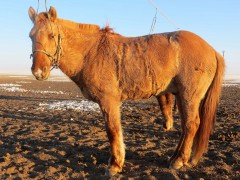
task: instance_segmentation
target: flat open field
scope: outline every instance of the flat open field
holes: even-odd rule
[[[63,77],[53,77],[49,81],[41,82],[37,81],[31,76],[14,76],[0,75],[0,179],[59,179],[105,179],[104,174],[109,155],[109,144],[106,135],[103,118],[97,104],[84,100],[77,86]],[[174,130],[164,133],[162,125],[163,117],[155,99],[146,100],[139,102],[128,101],[122,104],[122,122],[126,147],[126,160],[123,172],[115,177],[121,179],[225,179],[239,179],[240,173],[240,84],[229,81],[223,85],[223,93],[217,115],[215,131],[211,137],[208,151],[195,168],[183,168],[179,170],[168,170],[168,160],[173,153],[180,138],[180,121],[178,113],[174,111]]]

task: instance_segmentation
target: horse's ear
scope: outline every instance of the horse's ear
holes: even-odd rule
[[[30,18],[33,23],[35,22],[35,19],[37,15],[36,10],[35,12],[34,8],[30,7],[28,13]]]
[[[57,18],[57,12],[55,8],[51,6],[50,7],[48,14],[49,14],[52,21],[55,21]]]

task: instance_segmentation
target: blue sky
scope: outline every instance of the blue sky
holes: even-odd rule
[[[152,0],[160,9],[166,15],[176,23],[181,29],[191,31],[199,35],[212,45],[220,54],[224,49],[227,68],[227,74],[240,74],[240,0],[203,0],[199,1],[189,0]],[[59,18],[69,19],[77,22],[97,24],[103,27],[107,20],[114,31],[125,36],[139,36],[149,34],[150,29],[156,9],[146,0],[47,0],[48,7],[53,6],[57,9]],[[0,33],[0,73],[20,73],[22,72],[30,74],[31,61],[29,57],[31,53],[31,42],[28,36],[32,26],[28,16],[28,8],[31,6],[37,9],[38,0],[2,0],[0,3],[0,20],[1,24]],[[154,33],[159,33],[169,31],[176,31],[175,27],[159,14],[157,14],[157,21],[154,29]],[[39,11],[45,11],[44,0],[40,0],[40,6]]]

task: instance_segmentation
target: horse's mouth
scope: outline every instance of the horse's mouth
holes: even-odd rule
[[[36,79],[36,80],[40,81],[44,81],[48,79],[49,77],[49,75],[41,76],[43,75],[39,76],[34,75]]]
[[[33,71],[32,69],[32,73],[36,79],[36,80],[43,81],[48,79],[50,75],[50,71],[45,70],[47,69],[43,70],[39,69],[37,71]]]

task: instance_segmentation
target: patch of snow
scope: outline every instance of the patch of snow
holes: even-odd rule
[[[239,86],[240,88],[240,84],[232,83],[225,83],[221,86],[226,87]]]
[[[19,81],[15,83],[26,84],[30,84],[32,82],[26,81]]]
[[[17,75],[15,76],[9,76],[7,77],[16,78],[25,78],[29,76],[25,76]]]
[[[60,76],[58,77],[50,77],[48,80],[48,81],[53,82],[71,82],[71,81],[68,77]]]
[[[23,85],[15,84],[10,84],[12,83],[8,84],[0,84],[0,90],[6,91],[9,92],[26,92],[28,91],[22,88],[18,88]]]
[[[64,101],[59,101],[46,103],[40,103],[39,105],[41,110],[47,109],[56,110],[66,110],[83,111],[87,111],[87,112],[91,111],[100,112],[100,108],[99,108],[98,104],[90,101],[85,100],[77,101],[68,100]]]
[[[40,94],[67,94],[62,91],[47,91],[33,90],[29,90],[29,92]]]
[[[23,86],[18,84],[13,84],[9,83],[11,84],[0,84],[0,87],[16,87]]]
[[[19,88],[19,87],[23,85],[17,84],[13,84],[9,83],[11,84],[0,84],[0,90],[10,92],[29,92],[39,94],[67,94],[62,91],[48,91],[32,90],[25,90],[27,89]],[[22,81],[25,83],[27,82]]]
[[[26,92],[28,91],[22,88],[16,87],[0,87],[0,90],[3,90],[9,92]]]

